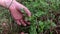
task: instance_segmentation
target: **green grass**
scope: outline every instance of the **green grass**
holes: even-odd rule
[[[58,24],[55,23],[55,21],[52,20],[56,19],[56,14],[59,13],[60,10],[59,10],[60,9],[60,0],[16,0],[26,6],[31,12],[32,13],[32,16],[30,18],[27,17],[28,20],[30,20],[31,24],[30,26],[24,27],[23,26],[19,26],[14,21],[11,16],[9,10],[7,10],[7,9],[3,8],[2,7],[0,8],[0,26],[2,23],[7,23],[8,25],[7,25],[8,31],[7,34],[9,33],[14,34],[16,33],[18,34],[18,32],[23,31],[23,32],[28,32],[29,34],[39,34],[39,33],[44,34],[44,32],[49,30],[50,31],[51,30],[51,26],[54,29],[54,27]],[[3,27],[1,26],[0,33],[2,33],[4,30]],[[53,34],[50,32],[50,34]],[[12,23],[13,25],[11,25]],[[7,20],[9,20],[7,21]],[[59,17],[59,16],[58,16]],[[59,18],[58,18],[59,19]],[[27,30],[28,29],[28,30]]]

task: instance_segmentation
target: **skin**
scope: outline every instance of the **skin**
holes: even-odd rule
[[[9,8],[10,11],[12,16],[17,23],[18,25],[22,25],[21,24],[25,26],[30,23],[28,23],[28,22],[23,19],[24,17],[22,16],[24,16],[20,10],[20,9],[24,8],[25,13],[30,17],[31,15],[30,11],[24,6],[21,4],[15,1],[13,3]]]
[[[11,15],[15,21],[16,21],[18,25],[19,25],[23,24],[21,25],[26,26],[27,24],[31,24],[23,19],[24,17],[22,16],[24,16],[22,12],[21,13],[20,9],[24,9],[25,12],[28,16],[29,18],[31,15],[31,13],[28,9],[28,8],[23,5],[15,0],[12,1],[14,2],[11,3],[11,0],[6,0],[4,1],[0,0],[0,5],[4,7],[9,9],[11,14]],[[9,6],[10,2],[11,4],[12,5]],[[7,7],[8,5],[9,7]],[[8,2],[8,3],[7,4],[7,2]]]
[[[13,2],[11,3],[11,0],[0,0],[0,6],[2,6],[9,9],[10,10],[11,15],[18,25],[23,25],[23,26],[26,26],[27,24],[31,24],[23,19],[24,17],[23,17],[24,16],[23,13],[20,11],[20,9],[24,9],[25,12],[28,15],[29,18],[31,16],[31,13],[26,6],[26,7],[20,3],[15,0],[13,0]],[[11,3],[11,6],[10,3]],[[7,3],[7,2],[9,2]],[[10,5],[10,6],[9,5]],[[8,6],[9,6],[9,7]]]

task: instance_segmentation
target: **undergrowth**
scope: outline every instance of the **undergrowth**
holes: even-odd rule
[[[31,11],[32,15],[31,17],[24,16],[28,19],[26,20],[29,20],[31,24],[32,25],[24,27],[22,26],[17,25],[11,16],[9,10],[5,10],[7,9],[1,7],[0,10],[0,22],[1,28],[0,29],[0,33],[3,33],[5,29],[4,28],[3,26],[1,25],[4,23],[8,24],[6,26],[8,27],[4,27],[9,30],[6,31],[7,34],[17,34],[22,31],[25,32],[26,32],[30,34],[55,34],[53,33],[57,34],[55,27],[56,28],[59,24],[60,26],[59,19],[60,13],[59,15],[60,11],[59,13],[60,9],[60,0],[16,0],[26,6],[30,11]]]

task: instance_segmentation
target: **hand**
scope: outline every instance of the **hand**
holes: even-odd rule
[[[22,16],[24,16],[22,12],[21,13],[20,9],[23,9],[30,18],[31,14],[29,10],[23,5],[19,3],[15,0],[14,0],[10,6],[9,9],[11,13],[11,15],[17,23],[18,25],[22,25],[21,24],[25,26],[28,24],[31,24],[23,19],[24,17]]]

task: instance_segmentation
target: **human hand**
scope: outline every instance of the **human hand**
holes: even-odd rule
[[[28,24],[31,24],[23,19],[24,17],[22,16],[24,16],[20,9],[23,9],[30,18],[31,14],[29,10],[23,5],[17,2],[18,1],[13,1],[13,2],[9,8],[10,11],[12,16],[17,23],[18,25],[22,25],[21,24],[25,26]]]
[[[13,0],[12,2],[11,1],[6,1],[9,2],[9,3],[5,3],[7,8],[9,8],[10,12],[11,12],[11,15],[17,23],[18,25],[21,25],[21,24],[23,25],[26,26],[27,24],[31,24],[23,19],[24,18],[24,16],[20,9],[23,9],[25,12],[30,17],[31,16],[31,12],[29,11],[28,8],[25,7],[25,6],[17,2],[16,0]],[[10,3],[11,3],[11,4]],[[10,5],[9,4],[10,4]],[[8,6],[8,7],[7,6]]]

